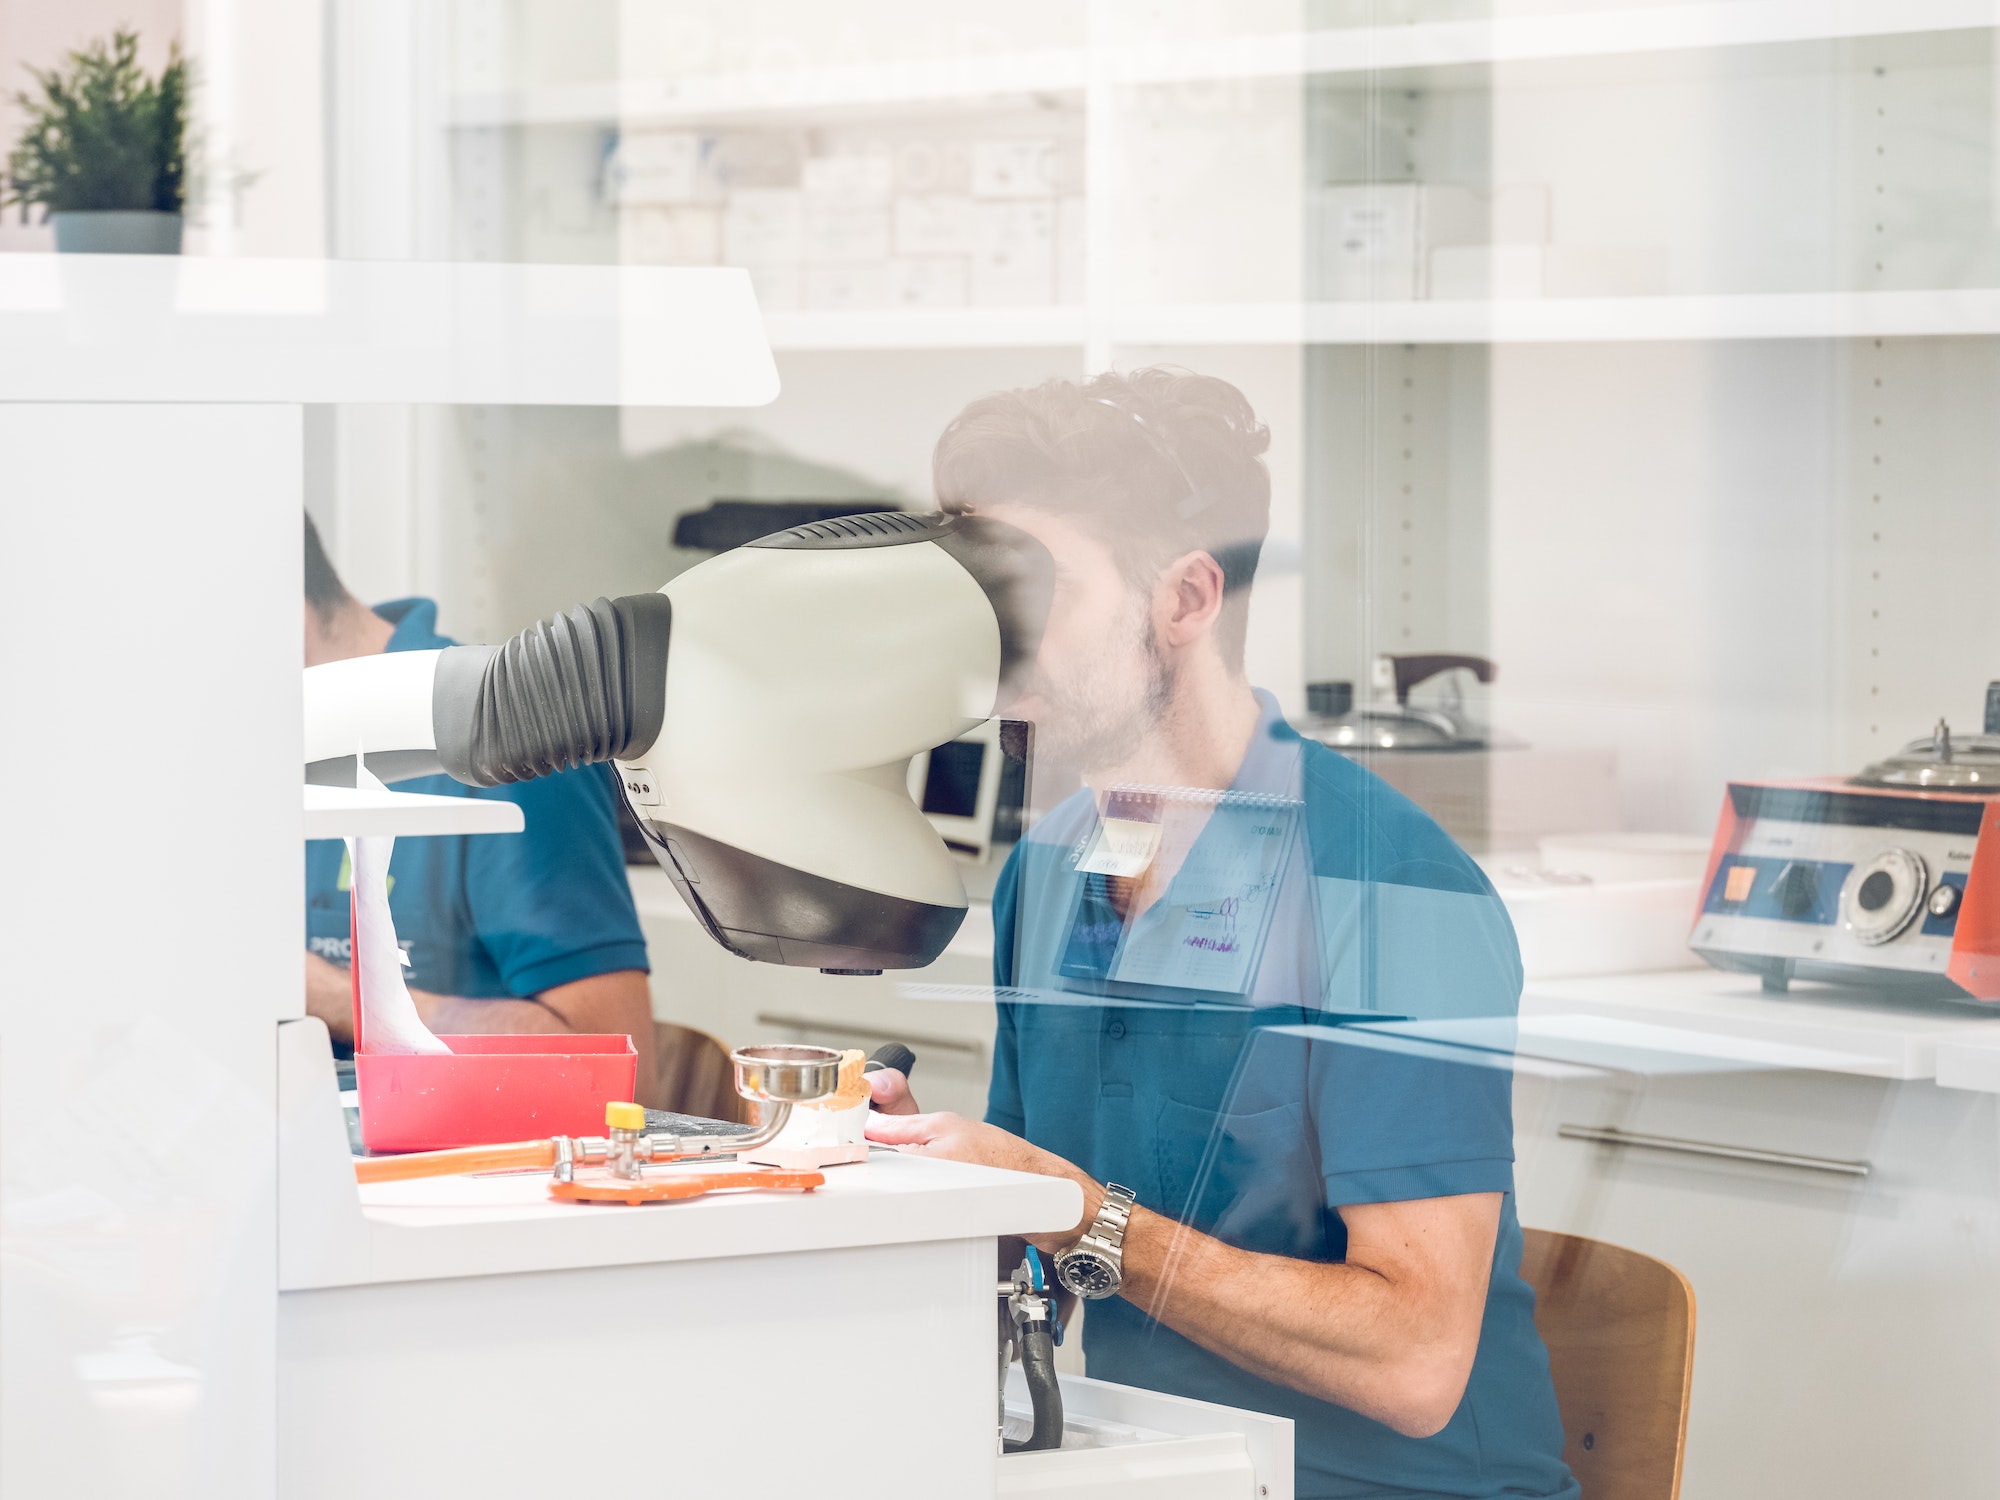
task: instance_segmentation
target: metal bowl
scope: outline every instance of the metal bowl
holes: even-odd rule
[[[1898,788],[1933,789],[1988,794],[2000,791],[2000,735],[1954,736],[1946,722],[1940,720],[1931,737],[1909,743],[1899,751],[1869,766],[1852,780],[1854,784]]]
[[[743,1097],[763,1103],[805,1104],[827,1097],[837,1090],[843,1053],[830,1049],[804,1045],[768,1045],[741,1048],[732,1053],[737,1090]]]

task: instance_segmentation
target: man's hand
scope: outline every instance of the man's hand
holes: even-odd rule
[[[1139,1206],[1134,1209],[1125,1239],[1123,1296],[1174,1330],[1257,1375],[1365,1414],[1409,1436],[1431,1436],[1448,1422],[1461,1400],[1477,1347],[1502,1195],[1490,1193],[1414,1202],[1342,1206],[1350,1238],[1344,1262],[1316,1263],[1241,1250]],[[1071,1246],[1095,1218],[1103,1202],[1103,1187],[1071,1163],[999,1128],[949,1114],[873,1114],[867,1124],[868,1139],[910,1153],[1072,1179],[1084,1190],[1083,1213],[1074,1227],[1028,1237],[1051,1254]]]
[[[906,1074],[893,1069],[881,1068],[865,1073],[865,1079],[870,1088],[874,1110],[883,1114],[908,1116],[920,1113],[919,1107],[914,1098]]]
[[[1102,1187],[1071,1163],[1002,1129],[949,1112],[895,1114],[877,1113],[870,1114],[866,1129],[868,1140],[895,1147],[902,1152],[1073,1180],[1084,1190],[1084,1210],[1077,1224],[1068,1228],[1027,1237],[1038,1248],[1051,1253],[1072,1244],[1094,1218],[1102,1201]]]
[[[336,965],[317,954],[308,951],[305,955],[305,990],[307,1014],[322,1019],[334,1041],[351,1044],[353,1039],[350,973],[347,968]]]

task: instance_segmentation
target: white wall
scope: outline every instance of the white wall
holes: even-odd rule
[[[1948,716],[1960,730],[1978,727],[1984,683],[2000,675],[2000,626],[1983,601],[2000,548],[2000,444],[1990,419],[2000,342],[1968,338],[1331,349],[1313,355],[1308,667],[1313,676],[1356,676],[1373,649],[1481,650],[1501,665],[1491,707],[1500,729],[1543,748],[1615,748],[1626,827],[1707,831],[1729,777],[1849,773]],[[1311,102],[1312,162],[1326,182],[1353,178],[1539,185],[1550,195],[1547,295],[1749,294],[1991,285],[2000,272],[1991,38],[1980,32],[1419,71],[1380,80],[1376,95],[1337,80]]]
[[[22,628],[0,636],[0,671],[15,698],[0,752],[0,825],[7,829],[7,863],[0,879],[0,1384],[0,1486],[10,1498],[248,1500],[273,1489],[276,1277],[274,1019],[299,1005],[299,586],[300,423],[296,407],[0,404],[0,441],[13,497],[0,586]]]

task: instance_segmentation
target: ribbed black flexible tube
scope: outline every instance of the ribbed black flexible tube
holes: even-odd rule
[[[1064,1429],[1063,1399],[1055,1365],[1053,1330],[1049,1322],[1036,1320],[1022,1327],[1020,1360],[1033,1411],[1033,1430],[1028,1440],[1004,1443],[1004,1451],[1011,1453],[1041,1451],[1060,1447]]]
[[[671,624],[671,603],[660,593],[583,604],[533,625],[502,645],[454,647],[443,652],[433,684],[433,725],[440,762],[455,779],[479,787],[518,782],[572,768],[642,754],[657,740],[664,718],[665,672]]]

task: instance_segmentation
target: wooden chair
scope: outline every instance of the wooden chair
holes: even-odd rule
[[[735,1091],[734,1072],[728,1049],[717,1038],[688,1026],[656,1021],[656,1072],[651,1107],[684,1114],[740,1123],[746,1120],[746,1104]]]
[[[1564,1458],[1581,1485],[1583,1500],[1675,1500],[1680,1488],[1688,1414],[1695,1324],[1694,1296],[1688,1280],[1674,1267],[1636,1251],[1575,1235],[1526,1228],[1521,1274],[1537,1293],[1535,1321],[1547,1347],[1565,1435]]]

